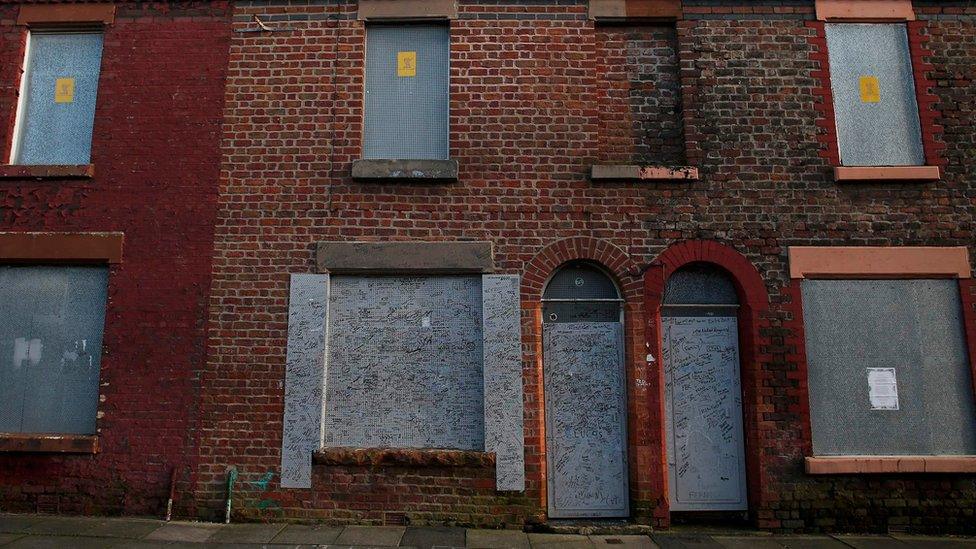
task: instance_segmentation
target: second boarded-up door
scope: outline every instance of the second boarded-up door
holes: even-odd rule
[[[668,280],[662,312],[662,360],[665,380],[666,424],[670,507],[671,511],[740,511],[748,508],[740,379],[737,293],[731,280],[725,273],[710,265],[694,264],[676,271]]]

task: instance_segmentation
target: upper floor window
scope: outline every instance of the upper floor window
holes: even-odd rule
[[[103,40],[102,33],[88,31],[66,32],[31,31],[28,37],[14,140],[10,158],[12,164],[33,165],[77,165],[90,163],[92,133]]]
[[[427,159],[442,160],[448,158],[449,94],[449,28],[444,25],[417,24],[413,25],[370,25],[367,29],[365,120],[363,159]]]
[[[825,24],[835,116],[841,164],[845,166],[917,166],[925,164],[914,78],[906,26],[902,24],[827,23]]]

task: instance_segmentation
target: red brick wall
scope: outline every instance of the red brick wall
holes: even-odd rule
[[[677,54],[677,39],[675,25],[602,25],[596,28],[596,68],[600,116],[599,141],[599,162],[610,164],[636,163],[646,165],[680,166],[685,164],[685,142],[682,121],[682,106]]]
[[[171,469],[175,467],[182,482],[189,480],[198,395],[198,378],[205,360],[205,337],[219,160],[218,149],[229,33],[229,8],[222,2],[119,5],[116,23],[106,29],[92,149],[96,177],[90,180],[0,181],[0,231],[123,231],[125,235],[123,262],[111,268],[103,350],[98,427],[101,451],[96,455],[59,456],[39,454],[0,454],[0,509],[72,513],[125,513],[158,515],[164,511]],[[23,53],[24,28],[14,26],[18,5],[0,6],[0,143],[8,143],[1,156],[6,161]]]
[[[545,511],[545,440],[539,345],[539,290],[553,267],[574,256],[602,260],[628,292],[627,317],[632,505],[639,520],[667,524],[668,516],[656,515],[662,496],[659,425],[647,424],[659,403],[642,383],[660,372],[644,364],[642,271],[674,243],[693,239],[717,241],[743,255],[761,274],[771,305],[755,322],[754,363],[746,365],[757,408],[747,412],[747,431],[758,446],[758,479],[751,478],[752,518],[762,527],[776,529],[878,530],[904,526],[971,533],[976,481],[972,476],[808,477],[802,472],[804,415],[798,354],[802,352],[789,288],[787,246],[796,245],[973,245],[974,195],[971,68],[976,58],[976,14],[948,10],[949,19],[925,20],[916,31],[925,36],[945,148],[945,178],[926,184],[834,184],[830,154],[823,154],[823,60],[811,1],[688,1],[676,30],[686,160],[701,169],[701,181],[674,183],[592,183],[585,177],[590,165],[601,160],[612,129],[626,127],[602,113],[601,99],[613,95],[602,59],[623,30],[593,27],[583,2],[460,3],[460,18],[451,23],[451,156],[460,161],[458,183],[363,183],[350,180],[350,162],[360,156],[364,33],[352,2],[290,7],[285,1],[255,7],[237,5],[235,29],[254,29],[253,13],[280,30],[273,33],[235,33],[231,46],[211,308],[212,335],[203,380],[198,498],[201,516],[214,516],[221,508],[227,466],[241,470],[239,512],[245,516],[314,517],[334,521],[398,521],[396,507],[413,522],[480,522],[500,507],[516,510],[505,520],[536,519]],[[310,272],[316,240],[491,240],[501,272],[522,274],[527,491],[525,498],[495,496],[480,471],[420,472],[436,482],[418,482],[397,470],[348,471],[316,465],[312,490],[281,490],[278,486],[289,272]],[[442,483],[473,499],[476,508],[454,513],[439,497]],[[391,486],[412,490],[409,504]],[[375,504],[385,515],[367,512]]]

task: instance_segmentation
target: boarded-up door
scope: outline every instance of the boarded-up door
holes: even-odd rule
[[[544,356],[548,473],[549,517],[623,517],[629,514],[625,441],[626,404],[622,352],[622,327],[620,323],[573,322],[546,324],[544,331]]]
[[[663,364],[665,371],[667,451],[670,488],[670,507],[672,511],[707,510],[746,510],[747,502],[739,364],[737,320],[732,309],[708,315],[696,308],[687,308],[675,313],[662,315],[663,341]]]

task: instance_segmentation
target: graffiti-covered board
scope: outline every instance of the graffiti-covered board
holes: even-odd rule
[[[324,446],[360,447],[445,448],[480,450],[484,448],[482,305],[482,276],[333,276],[330,294],[328,361],[325,395]]]
[[[622,351],[622,325],[618,323],[575,322],[571,323],[549,323],[544,326],[544,374],[546,409],[549,511],[550,518],[589,517],[626,517],[629,513],[626,449],[626,414],[625,381]]]
[[[733,316],[664,316],[662,320],[663,336],[663,363],[665,372],[667,450],[669,471],[671,510],[743,510],[747,508],[738,348],[737,321]]]

